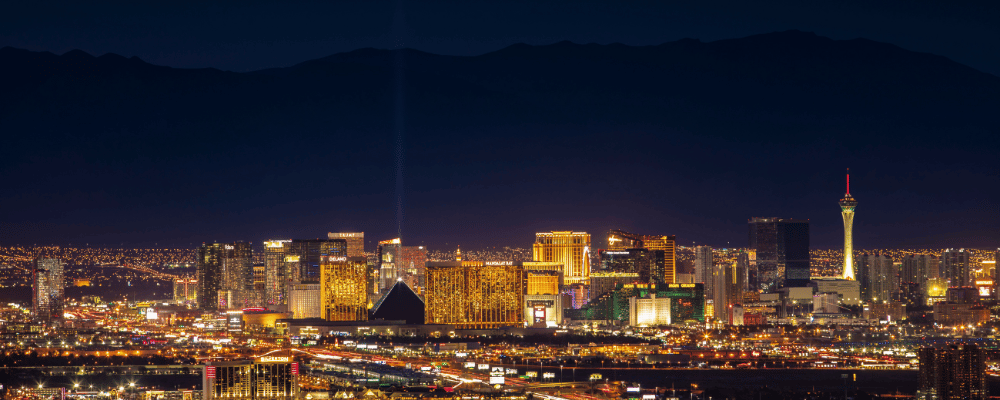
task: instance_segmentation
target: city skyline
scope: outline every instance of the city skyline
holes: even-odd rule
[[[0,16],[0,200],[0,400],[777,400],[808,399],[985,400],[1000,390],[1000,175],[996,173],[1000,101],[1000,4],[839,2],[835,5],[787,1],[693,3],[577,1],[531,2],[393,0],[388,2],[90,3],[44,1],[12,4]]]

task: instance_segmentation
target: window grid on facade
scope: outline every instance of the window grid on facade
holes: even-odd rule
[[[536,240],[533,246],[533,260],[537,262],[562,262],[564,267],[564,279],[567,284],[576,283],[587,283],[589,279],[590,267],[589,253],[590,249],[590,235],[585,232],[559,231],[536,233]]]
[[[323,313],[323,318],[330,321],[362,321],[367,320],[367,261],[362,257],[343,257],[335,258],[331,257],[321,265],[321,290]]]
[[[488,329],[509,326],[521,326],[523,322],[523,296],[526,278],[523,267],[519,265],[488,265],[480,261],[465,261],[461,262],[429,263],[427,267],[426,324],[455,324],[457,329]]]

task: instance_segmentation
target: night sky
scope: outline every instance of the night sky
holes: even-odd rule
[[[362,118],[296,127],[296,120],[338,111],[301,103],[286,113],[268,110],[274,133],[248,127],[246,135],[217,129],[173,141],[171,116],[147,122],[78,119],[54,129],[40,121],[36,131],[12,114],[0,114],[0,134],[9,138],[0,152],[0,245],[41,244],[108,246],[193,246],[201,242],[321,237],[328,231],[364,231],[373,242],[402,234],[404,244],[424,244],[436,248],[529,247],[536,230],[584,230],[595,234],[594,246],[604,247],[602,231],[618,228],[643,233],[677,235],[681,245],[746,246],[746,219],[760,215],[811,219],[813,247],[840,247],[842,229],[837,201],[844,195],[844,168],[852,169],[852,193],[858,201],[855,247],[999,247],[1000,243],[1000,175],[997,119],[967,106],[951,120],[945,107],[934,124],[924,123],[927,112],[913,111],[914,129],[903,123],[907,113],[852,132],[847,123],[826,130],[821,118],[805,122],[774,116],[787,131],[743,128],[715,122],[768,119],[720,106],[712,118],[682,122],[634,117],[626,112],[585,121],[571,113],[556,118],[537,106],[473,112],[479,121],[443,122],[434,118],[420,88],[438,84],[398,70],[384,75],[388,101],[350,103]],[[708,42],[795,29],[838,40],[865,38],[915,52],[936,54],[973,68],[956,72],[990,103],[1000,96],[994,90],[1000,71],[1000,5],[994,2],[951,4],[931,1],[811,3],[710,1],[685,4],[589,2],[256,2],[227,5],[168,2],[108,2],[103,4],[30,2],[7,5],[0,15],[0,46],[61,54],[77,48],[95,56],[112,53],[174,68],[213,68],[241,73],[284,67],[358,49],[414,49],[440,55],[477,56],[519,43],[546,45],[562,42],[650,46],[690,37]],[[472,94],[456,90],[450,95],[504,102],[496,93]],[[88,88],[95,97],[119,96],[115,87]],[[8,71],[0,82],[16,82],[20,76]],[[42,102],[37,107],[66,107],[68,103]],[[215,127],[244,121],[208,121]],[[852,115],[838,109],[837,117],[851,121]],[[405,66],[423,65],[411,55]]]

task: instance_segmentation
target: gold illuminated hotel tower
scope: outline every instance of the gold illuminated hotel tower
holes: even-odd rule
[[[842,210],[842,215],[844,223],[844,258],[843,279],[851,280],[855,280],[855,275],[853,263],[853,243],[852,238],[854,211],[857,201],[851,195],[849,191],[849,170],[848,168],[846,193],[844,198],[840,200],[839,204]]]
[[[427,262],[426,269],[425,320],[426,324],[454,324],[457,329],[494,329],[504,327],[522,327],[524,322],[523,316],[525,304],[524,297],[526,278],[524,269],[520,263],[509,261],[448,261],[444,262]]]
[[[536,233],[536,241],[533,245],[533,262],[558,262],[563,264],[564,283],[568,285],[576,283],[589,283],[590,269],[590,248],[591,242],[590,235],[585,232],[559,231]]]
[[[364,257],[364,232],[328,232],[328,239],[344,239],[347,243],[347,257]]]
[[[367,262],[365,257],[326,256],[321,262],[321,278],[320,289],[322,316],[329,321],[363,321],[368,319]]]

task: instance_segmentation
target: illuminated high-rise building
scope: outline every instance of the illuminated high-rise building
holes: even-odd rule
[[[213,243],[211,244],[204,244],[198,248],[196,261],[198,289],[197,292],[197,303],[199,308],[212,311],[225,310],[225,307],[220,309],[219,294],[222,289],[222,263],[224,244],[220,243]]]
[[[508,261],[453,261],[449,262],[428,262],[426,267],[425,320],[426,324],[454,324],[459,329],[490,329],[504,327],[521,327],[524,322],[524,298],[526,278],[524,269],[520,263]]]
[[[917,283],[921,283],[929,279],[928,275],[929,269],[932,263],[936,267],[937,261],[935,257],[927,254],[906,254],[901,259],[901,265],[899,277],[901,282]]]
[[[645,280],[648,282],[673,283],[677,283],[676,265],[675,260],[671,253],[665,250],[648,250],[649,278]],[[640,277],[643,277],[642,271],[640,271]]]
[[[377,251],[377,258],[379,274],[379,284],[378,288],[380,294],[389,290],[395,283],[399,277],[399,269],[396,265],[401,264],[401,238],[390,239],[392,240],[379,241]]]
[[[657,298],[656,293],[650,293],[645,297],[631,297],[629,300],[629,326],[665,326],[671,323],[671,298]]]
[[[560,291],[561,271],[546,271],[540,270],[530,271],[526,270],[526,274],[524,318],[528,325],[534,327],[549,327],[561,324],[563,319],[563,306]]]
[[[944,279],[944,274],[941,270],[941,266],[940,257],[933,255],[927,255],[928,259],[926,267],[926,274],[929,279]]]
[[[252,254],[250,243],[244,242],[226,243],[222,246],[221,269],[221,287],[219,293],[219,307],[232,310],[241,309],[252,305],[253,293],[253,277]]]
[[[363,321],[368,319],[368,292],[366,287],[367,261],[364,257],[329,256],[321,263],[321,282],[320,286],[322,317],[329,321]]]
[[[919,373],[917,399],[924,400],[984,400],[989,398],[987,376],[987,355],[984,350],[973,344],[948,344],[939,348],[929,347],[919,349]]]
[[[885,303],[894,301],[897,296],[899,286],[896,269],[892,258],[883,254],[871,254],[865,253],[861,255],[861,270],[865,272],[865,276],[860,276],[861,293],[864,302],[872,302]]]
[[[244,307],[267,307],[266,290],[266,270],[264,262],[251,262],[251,269],[252,270],[251,279],[250,290],[243,295]]]
[[[348,252],[348,242],[344,239],[295,239],[285,243],[286,267],[290,276],[286,278],[295,283],[320,283],[321,265],[327,257],[346,257]]]
[[[902,257],[899,277],[903,301],[912,306],[925,304],[925,295],[929,279],[937,279],[938,260],[935,256],[928,254],[909,254]]]
[[[749,222],[749,265],[748,277],[751,288],[756,291],[773,292],[784,287],[805,287],[811,278],[809,247],[809,221],[779,218],[752,218]]]
[[[64,269],[64,264],[60,259],[47,258],[35,260],[32,272],[33,295],[32,310],[35,318],[48,323],[57,323],[62,320],[65,300]]]
[[[749,265],[748,253],[741,253],[736,255],[735,260],[730,263],[720,263],[712,267],[714,317],[716,321],[728,324],[732,323],[731,319],[733,307],[743,303],[743,295],[747,285],[747,269]]]
[[[521,263],[526,272],[554,272],[559,278],[558,285],[559,289],[563,287],[565,282],[563,273],[564,269],[562,262],[545,262],[527,261]]]
[[[174,280],[173,288],[173,299],[176,304],[196,304],[197,300],[197,287],[198,281],[195,279],[181,278]]]
[[[662,253],[647,253],[649,261],[645,268],[638,271],[643,281],[653,280],[664,283],[676,283],[677,264],[676,247],[676,236],[648,235],[639,235],[619,230],[611,230],[608,235],[608,251],[627,251],[631,249],[644,249],[651,252],[662,251]]]
[[[611,292],[621,285],[638,283],[643,282],[640,278],[638,273],[616,272],[593,272],[590,277],[589,294],[591,301],[601,296]]]
[[[707,246],[695,246],[694,282],[698,282],[705,283],[705,294],[707,298],[711,298],[713,294],[712,290],[714,282],[712,278],[713,272],[713,252],[711,247]]]
[[[403,281],[410,287],[422,292],[422,289],[425,284],[425,265],[427,261],[427,248],[424,246],[401,246],[398,251],[399,258],[396,264],[397,272],[397,276],[403,278]]]
[[[536,295],[554,295],[560,293],[560,278],[559,273],[552,271],[526,271],[526,293]]]
[[[982,260],[979,269],[973,268],[971,272],[970,283],[976,287],[980,291],[980,295],[986,299],[992,299],[996,298],[995,288],[994,286],[995,274],[994,261],[990,260]]]
[[[851,280],[855,280],[856,276],[854,268],[853,239],[853,227],[854,211],[857,205],[857,201],[850,195],[849,176],[849,168],[848,170],[846,192],[845,196],[839,203],[842,211],[842,215],[844,226],[843,274],[842,275],[843,279]]]
[[[289,356],[262,356],[252,360],[224,362],[214,361],[203,366],[203,392],[202,399],[207,400],[221,399],[236,400],[296,400],[298,396],[298,383],[299,365]]]
[[[347,257],[364,257],[364,232],[331,232],[327,234],[329,239],[344,239],[347,244]]]
[[[290,284],[288,291],[289,298],[288,305],[288,311],[292,313],[292,317],[297,319],[314,318],[322,318],[323,312],[321,301],[321,295],[320,284]]]
[[[294,283],[292,279],[292,275],[285,258],[290,256],[285,253],[288,249],[285,245],[292,240],[272,240],[264,242],[264,300],[265,306],[271,309],[281,311],[285,311],[288,305],[290,285]]]
[[[941,271],[945,274],[944,278],[948,280],[950,287],[957,287],[968,286],[971,284],[970,253],[964,249],[947,249],[940,255],[940,265]]]
[[[533,261],[546,262],[561,262],[564,267],[564,280],[566,284],[583,283],[588,283],[590,272],[590,235],[585,232],[559,231],[536,233],[536,240],[533,246]]]
[[[581,283],[573,283],[563,287],[562,290],[563,303],[567,305],[567,308],[578,309],[586,305],[591,300],[590,289],[590,285]]]
[[[231,309],[241,309],[245,307],[248,296],[253,289],[252,250],[249,243],[241,242],[221,243],[204,244],[198,248],[196,261],[198,278],[198,303],[199,307],[206,310],[219,311]]]
[[[600,264],[599,269],[600,272],[614,273],[633,273],[637,274],[644,270],[648,270],[649,266],[648,253],[649,251],[643,248],[634,248],[623,250],[600,250],[598,256]]]

